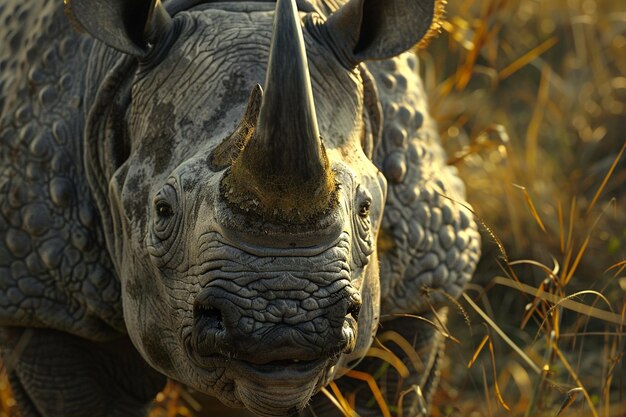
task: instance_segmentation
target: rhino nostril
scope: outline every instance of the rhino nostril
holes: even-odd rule
[[[223,319],[222,313],[219,309],[212,307],[208,307],[197,304],[195,313],[197,318],[202,320],[206,326],[220,330],[224,330]]]
[[[353,319],[358,322],[359,314],[360,314],[361,304],[360,302],[353,302],[349,307],[347,313],[348,315],[352,316]]]

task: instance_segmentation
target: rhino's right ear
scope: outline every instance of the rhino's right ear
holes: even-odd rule
[[[145,57],[150,50],[150,46],[156,43],[169,32],[172,24],[171,17],[165,9],[160,0],[64,0],[66,14],[77,29],[88,33],[108,45],[122,52],[139,57]]]
[[[350,0],[328,18],[322,27],[323,35],[340,58],[346,65],[355,66],[362,61],[386,59],[397,55],[428,39],[432,34],[437,32],[446,0]]]

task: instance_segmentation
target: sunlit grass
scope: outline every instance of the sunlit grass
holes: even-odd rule
[[[461,301],[469,306],[471,327],[459,320],[449,327],[463,345],[449,345],[449,360],[433,412],[434,416],[626,416],[624,349],[626,240],[626,162],[623,154],[626,140],[623,124],[625,119],[626,16],[616,1],[477,1],[451,2],[444,35],[421,52],[425,79],[432,107],[452,164],[458,167],[467,185],[468,199],[485,227],[484,255],[474,282]]]

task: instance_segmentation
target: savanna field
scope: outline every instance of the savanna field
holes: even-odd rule
[[[433,417],[565,416],[626,417],[626,171],[626,3],[622,0],[450,0],[440,36],[419,52],[421,59],[420,70],[451,166],[456,166],[467,186],[468,201],[482,226],[483,256],[473,281],[458,302],[450,302],[447,328],[447,357],[432,411]],[[171,382],[158,397],[150,417],[205,416],[235,417],[248,415],[211,404]],[[14,402],[5,377],[0,382],[0,416],[15,415]],[[330,387],[325,392],[347,416],[355,415],[350,408],[351,393],[340,393]],[[400,416],[394,398],[371,404],[383,417]],[[376,377],[372,376],[369,386],[377,395]]]

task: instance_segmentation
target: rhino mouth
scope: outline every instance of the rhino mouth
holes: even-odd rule
[[[285,416],[305,407],[311,397],[319,388],[324,379],[325,373],[335,361],[327,358],[307,361],[289,360],[274,361],[264,364],[255,364],[244,361],[235,361],[231,367],[232,376],[235,382],[235,395],[249,410],[259,415],[268,416]]]
[[[279,380],[309,380],[316,375],[321,373],[336,364],[342,354],[352,350],[354,346],[356,337],[356,321],[350,317],[346,317],[345,330],[349,335],[346,347],[342,350],[336,350],[315,356],[310,352],[303,352],[299,354],[287,355],[290,357],[274,360],[263,360],[253,357],[244,358],[230,352],[217,352],[213,349],[207,349],[209,344],[205,337],[207,332],[196,332],[197,326],[185,339],[185,348],[188,356],[195,366],[202,369],[211,369],[217,366],[232,369],[238,376],[249,377],[256,380],[266,379]]]
[[[303,361],[296,359],[291,360],[278,360],[263,364],[256,364],[243,360],[237,360],[233,362],[233,365],[240,370],[242,374],[250,374],[254,376],[269,376],[273,378],[287,378],[297,376],[309,377],[311,373],[317,373],[331,360],[327,359],[322,359]]]
[[[233,393],[238,403],[257,415],[272,417],[286,416],[304,408],[312,397],[321,387],[325,381],[329,371],[337,362],[340,355],[309,360],[289,359],[277,360],[264,363],[257,363],[216,353],[205,355],[193,348],[192,338],[188,337],[186,345],[188,356],[200,374],[216,368],[224,368],[223,377],[232,382]]]
[[[250,377],[254,379],[291,379],[296,378],[309,379],[314,375],[319,373],[333,365],[338,361],[339,355],[329,358],[321,358],[310,360],[289,359],[272,361],[261,364],[220,354],[200,355],[191,345],[191,343],[187,343],[186,349],[189,357],[197,368],[206,369],[215,367],[216,363],[221,363],[222,365],[231,369],[237,374],[246,377]]]

